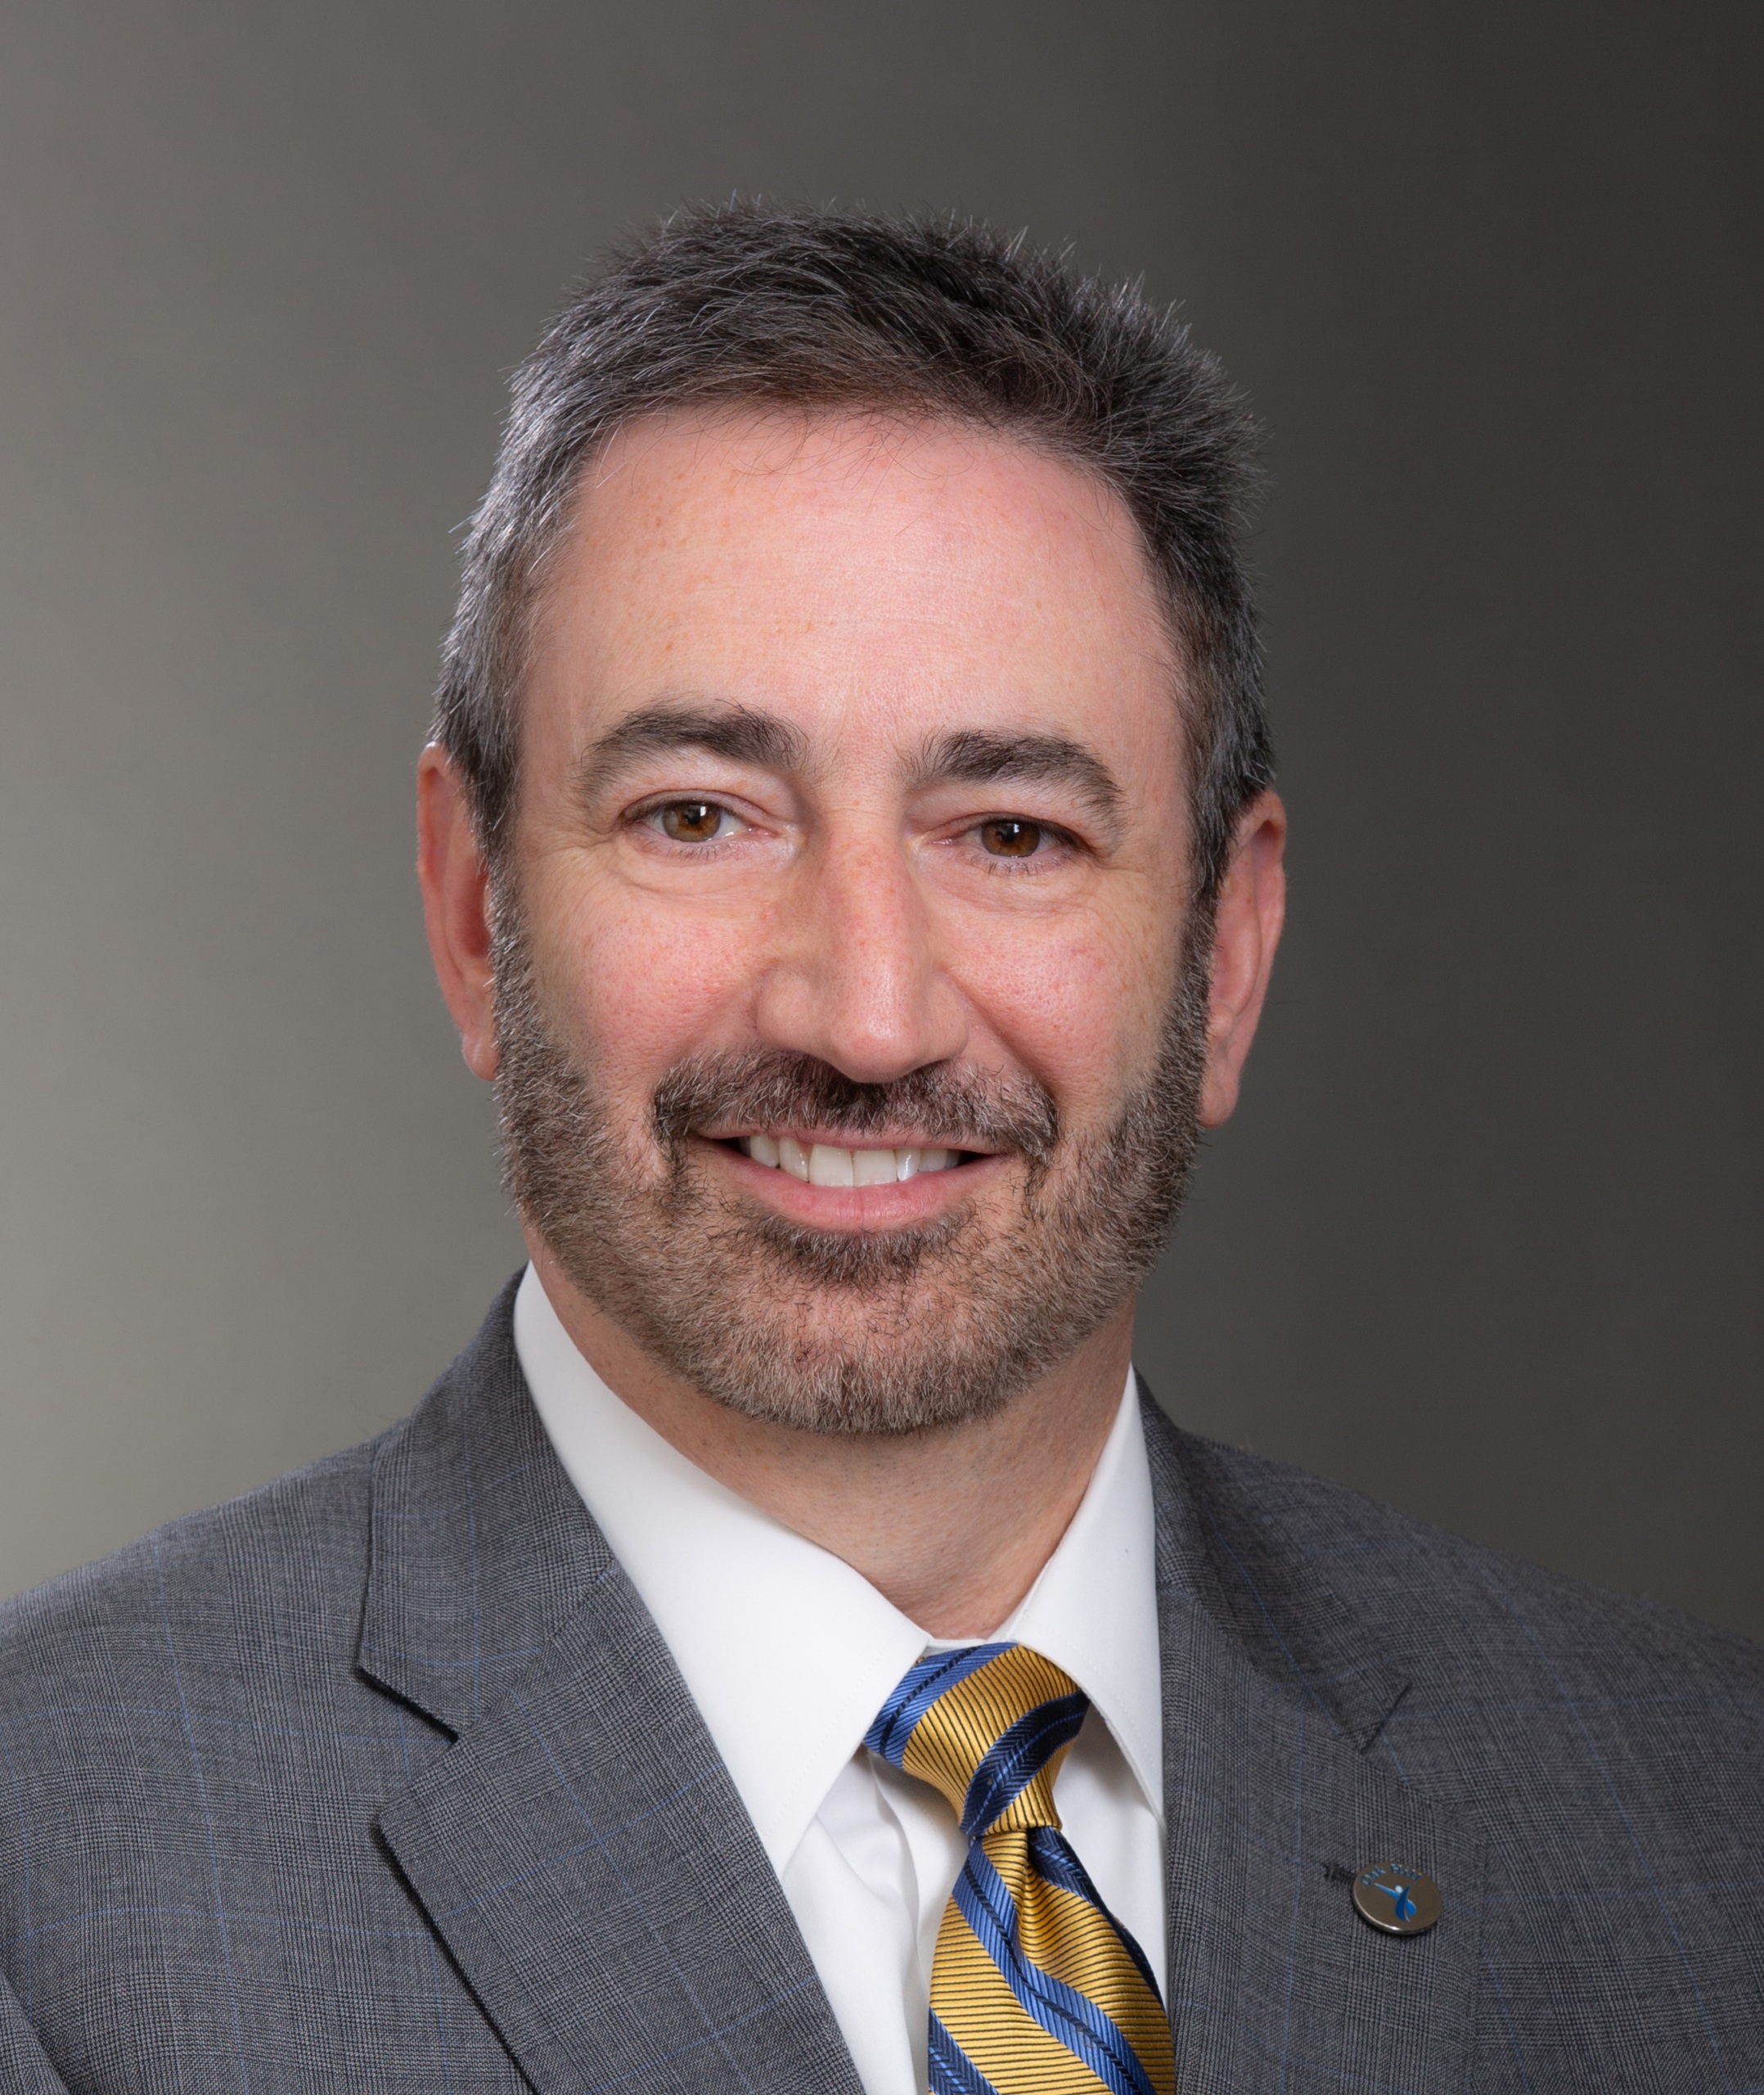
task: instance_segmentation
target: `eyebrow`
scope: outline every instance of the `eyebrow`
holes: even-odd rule
[[[734,762],[779,771],[803,768],[808,746],[799,729],[774,716],[740,705],[714,707],[689,704],[661,704],[639,709],[599,737],[587,750],[578,768],[583,788],[599,793],[646,755],[688,749],[701,750]]]
[[[916,782],[923,785],[947,780],[975,784],[1033,782],[1061,784],[1073,789],[1099,818],[1112,822],[1118,817],[1123,797],[1120,786],[1105,764],[1081,741],[1058,734],[1010,735],[977,730],[959,730],[934,738],[925,746],[915,769]]]
[[[626,717],[589,746],[578,769],[584,791],[602,792],[646,755],[691,748],[771,771],[803,771],[808,768],[808,740],[795,726],[766,712],[741,705],[717,705],[680,702],[645,706]],[[1063,784],[1074,790],[1099,819],[1112,822],[1118,817],[1122,790],[1107,765],[1082,742],[1060,734],[1010,734],[966,728],[934,737],[924,744],[911,773],[916,787],[949,781],[979,785],[1025,782]]]

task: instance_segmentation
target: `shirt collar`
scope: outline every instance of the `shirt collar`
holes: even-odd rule
[[[1078,1510],[1030,1592],[995,1636],[1030,1646],[1073,1677],[1108,1726],[1160,1825],[1163,1820],[1161,1672],[1154,1558],[1155,1525],[1150,1475],[1134,1376],[1130,1370],[1117,1416]]]
[[[518,1289],[513,1319],[516,1352],[541,1419],[561,1462],[667,1642],[774,1866],[781,1874],[889,1692],[929,1645],[926,1634],[844,1561],[778,1523],[682,1457],[610,1390],[573,1345],[530,1265]],[[1162,1813],[1160,1701],[1150,1480],[1132,1376],[1085,1498],[1052,1557],[997,1638],[1028,1642],[1073,1677],[1109,1726],[1155,1813]]]

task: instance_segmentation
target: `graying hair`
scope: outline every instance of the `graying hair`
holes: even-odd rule
[[[1257,431],[1240,395],[1170,311],[1154,308],[1137,286],[1076,277],[1060,259],[972,221],[774,209],[742,203],[682,213],[632,247],[562,310],[513,380],[511,405],[494,474],[466,540],[458,608],[445,646],[433,732],[462,773],[482,845],[493,863],[503,859],[516,790],[518,705],[536,598],[547,556],[566,526],[583,467],[620,426],[655,412],[742,404],[928,415],[1019,437],[1094,474],[1114,490],[1136,520],[1163,592],[1183,667],[1196,899],[1208,913],[1227,865],[1237,817],[1273,777],[1252,599],[1241,550]]]

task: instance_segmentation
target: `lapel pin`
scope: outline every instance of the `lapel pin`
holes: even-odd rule
[[[1379,1931],[1399,1936],[1423,1934],[1438,1923],[1443,1909],[1442,1896],[1437,1883],[1424,1873],[1390,1863],[1379,1863],[1359,1871],[1353,1881],[1352,1899],[1361,1917]]]

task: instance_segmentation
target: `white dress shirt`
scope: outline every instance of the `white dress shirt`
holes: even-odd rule
[[[616,1397],[575,1349],[530,1266],[517,1292],[514,1322],[516,1354],[556,1452],[668,1645],[781,1883],[867,2095],[915,2095],[925,2087],[929,1978],[938,1926],[966,1850],[953,1814],[941,1795],[866,1751],[862,1740],[889,1692],[928,1649],[939,1647],[844,1561],[785,1527],[691,1463]],[[1132,1374],[1116,1420],[1078,1512],[1029,1593],[994,1638],[1028,1643],[1072,1675],[1093,1706],[1055,1781],[1055,1798],[1066,1835],[1110,1908],[1161,1974],[1164,1949],[1161,1706],[1150,1480]]]

